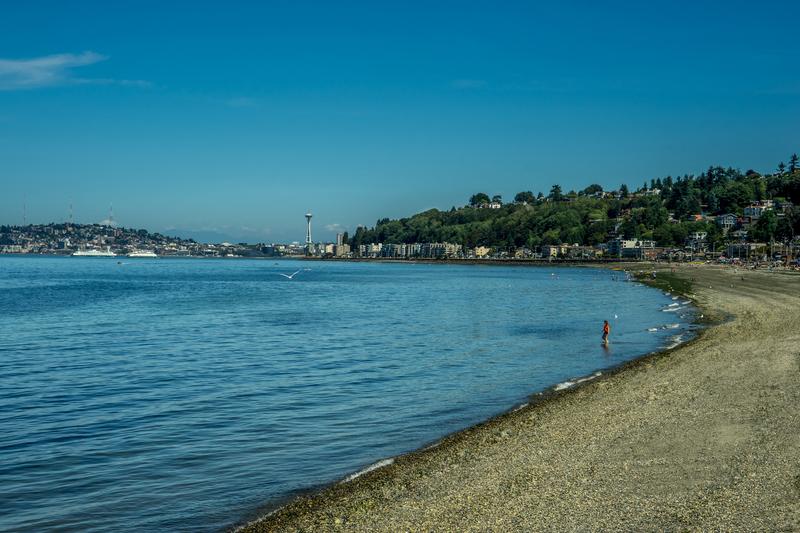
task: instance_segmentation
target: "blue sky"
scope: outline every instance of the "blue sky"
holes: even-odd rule
[[[597,182],[609,188],[639,184],[654,177],[699,172],[711,164],[770,171],[800,147],[800,41],[796,37],[800,3],[786,2],[378,2],[44,2],[6,3],[0,10],[0,223],[22,224],[24,204],[28,222],[65,221],[71,201],[76,222],[97,222],[107,217],[110,203],[120,224],[216,240],[284,241],[304,238],[304,212],[313,210],[316,239],[330,239],[338,229],[374,224],[377,218],[406,216],[431,207],[462,205],[473,192],[482,191],[509,199],[519,190],[547,191],[554,182],[569,190]]]

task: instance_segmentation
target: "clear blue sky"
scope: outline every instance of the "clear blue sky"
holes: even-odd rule
[[[800,2],[687,1],[573,2],[396,2],[36,2],[5,3],[0,12],[0,223],[20,224],[25,203],[28,222],[64,221],[71,201],[77,223],[104,220],[112,203],[116,220],[126,226],[210,238],[262,241],[302,240],[305,210],[313,210],[316,239],[331,239],[335,229],[374,224],[377,218],[409,215],[428,208],[461,205],[477,190],[511,199],[518,190],[546,191],[557,181],[566,191],[596,182],[613,189],[623,182],[636,186],[653,177],[699,172],[711,164],[769,171],[800,147]]]

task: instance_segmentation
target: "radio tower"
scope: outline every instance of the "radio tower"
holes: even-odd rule
[[[114,224],[113,208],[113,204],[114,203],[110,204],[109,216],[108,221],[108,225],[113,228]]]
[[[312,241],[311,230],[311,225],[312,213],[308,211],[305,215],[307,222],[306,246],[306,254],[311,254]]]

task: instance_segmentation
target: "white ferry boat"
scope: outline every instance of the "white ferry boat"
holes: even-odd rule
[[[117,255],[109,249],[111,248],[107,248],[106,250],[88,249],[90,250],[78,250],[73,253],[72,256],[99,257],[113,257]]]
[[[136,258],[136,257],[141,258],[154,258],[158,257],[157,254],[152,251],[148,250],[135,250],[127,254],[127,257]]]

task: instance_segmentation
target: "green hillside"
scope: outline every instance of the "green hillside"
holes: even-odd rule
[[[451,242],[469,247],[486,246],[510,250],[525,246],[531,248],[545,244],[573,243],[591,245],[605,242],[614,236],[655,240],[659,246],[681,245],[689,234],[696,231],[707,231],[709,241],[722,246],[727,239],[712,217],[722,214],[743,215],[745,207],[762,200],[775,200],[777,209],[768,211],[749,227],[748,240],[760,242],[785,241],[800,233],[800,167],[797,156],[793,155],[788,165],[781,163],[776,173],[763,175],[751,170],[744,172],[731,168],[713,167],[700,174],[654,179],[633,191],[623,184],[618,191],[607,193],[598,185],[591,185],[582,191],[563,193],[559,185],[554,185],[547,195],[524,191],[517,194],[513,203],[506,203],[498,208],[489,208],[493,199],[484,193],[475,194],[466,206],[445,211],[433,209],[399,220],[382,219],[372,228],[359,228],[350,240],[353,246],[370,243]]]

